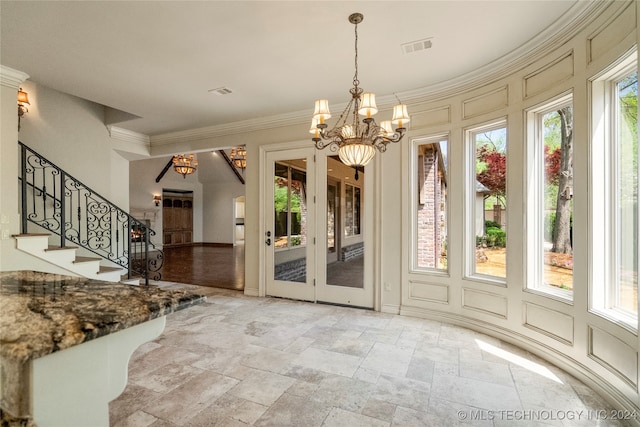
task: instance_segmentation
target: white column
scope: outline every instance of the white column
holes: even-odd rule
[[[9,236],[20,232],[19,200],[18,184],[19,166],[18,130],[17,93],[20,85],[29,77],[26,73],[0,65],[0,271],[13,270],[11,262],[13,258],[12,253],[18,252],[15,248],[15,241]]]

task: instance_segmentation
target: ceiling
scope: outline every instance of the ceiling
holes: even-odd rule
[[[315,98],[328,98],[331,105],[342,104],[348,100],[354,69],[354,26],[346,20],[352,12],[363,12],[364,20],[359,26],[359,76],[362,87],[383,99],[440,84],[476,71],[507,55],[530,47],[526,42],[548,36],[585,1],[355,1],[217,1],[121,2],[11,1],[1,0],[0,5],[1,42],[0,60],[3,65],[25,72],[37,83],[141,117],[117,125],[123,128],[151,136],[178,131],[292,113],[311,115]],[[403,52],[401,44],[431,38],[432,48],[409,54]],[[231,89],[233,93],[220,96],[209,91],[222,86]]]

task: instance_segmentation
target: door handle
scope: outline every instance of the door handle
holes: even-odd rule
[[[271,244],[271,239],[269,238],[267,238],[265,242],[267,245],[268,246],[272,245]]]

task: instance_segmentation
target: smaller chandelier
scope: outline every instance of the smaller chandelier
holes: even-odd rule
[[[230,159],[235,167],[241,169],[243,172],[246,167],[246,146],[242,145],[237,147],[232,148],[230,155]]]
[[[378,112],[374,93],[366,93],[359,87],[358,72],[358,38],[357,27],[359,23],[363,21],[363,15],[359,13],[354,13],[349,16],[349,22],[355,25],[355,72],[353,80],[353,88],[350,89],[351,99],[334,127],[329,130],[325,120],[332,118],[327,99],[316,100],[310,132],[314,135],[312,139],[317,149],[323,149],[329,146],[331,151],[337,151],[341,161],[348,166],[356,167],[363,167],[376,155],[376,149],[381,152],[385,152],[390,142],[399,142],[406,131],[404,125],[410,121],[406,105],[401,103],[395,106],[393,110],[393,117],[391,121],[382,121],[379,126],[372,117]],[[364,116],[361,122],[358,114]],[[394,131],[392,124],[397,126]]]
[[[186,178],[186,175],[193,174],[196,170],[198,165],[198,161],[194,158],[194,154],[189,154],[188,157],[182,154],[173,157],[173,164],[174,170],[178,173],[183,175],[183,178]]]

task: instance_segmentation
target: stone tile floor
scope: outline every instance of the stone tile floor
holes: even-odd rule
[[[170,315],[162,336],[138,348],[130,360],[128,385],[123,394],[110,404],[110,418],[112,427],[225,426],[446,426],[467,425],[490,426],[623,426],[622,422],[601,419],[612,408],[602,398],[582,383],[561,370],[521,349],[480,333],[440,322],[355,309],[269,298],[246,297],[239,291],[187,286],[209,297],[207,303]],[[169,283],[168,287],[185,287]]]

